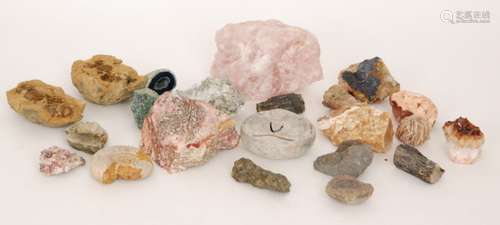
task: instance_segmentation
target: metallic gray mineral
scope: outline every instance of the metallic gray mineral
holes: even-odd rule
[[[283,109],[275,109],[268,111],[259,112],[250,116],[242,123],[241,130],[241,146],[251,152],[262,157],[270,159],[285,159],[296,158],[304,155],[314,142],[315,136],[315,128],[306,118],[302,116]]]
[[[257,112],[265,111],[279,108],[283,109],[299,114],[304,112],[305,110],[305,103],[300,94],[291,93],[289,94],[281,95],[272,97],[263,102],[257,104],[256,107]]]
[[[196,85],[190,89],[183,91],[178,91],[178,94],[185,97],[193,99],[207,102],[213,106],[220,111],[231,116],[236,114],[240,108],[244,105],[244,99],[242,95],[234,88],[228,80],[221,79],[209,77],[200,83],[201,84]]]
[[[445,170],[440,167],[440,166],[423,155],[415,148],[409,145],[404,144],[400,144],[396,149],[394,156],[393,161],[396,167],[420,179],[425,182],[432,184],[436,183],[441,177]]]
[[[77,122],[65,130],[66,136],[67,141],[71,147],[89,154],[93,154],[103,148],[107,141],[108,136],[105,130],[98,124],[94,122]]]
[[[248,183],[254,186],[259,188],[266,189],[278,192],[289,192],[291,184],[285,176],[281,174],[274,173],[270,171],[264,169],[258,166],[250,160],[245,158],[240,158],[239,160],[235,161],[232,170],[232,176],[235,180],[239,182]]]
[[[371,163],[373,159],[373,152],[370,145],[362,144],[356,144],[345,147],[346,145],[341,144],[339,148],[336,152],[326,154],[319,157],[315,160],[314,164],[314,168],[318,171],[331,176],[348,175],[354,177],[360,176]]]
[[[359,181],[355,178],[350,176],[336,176],[329,182],[326,188],[326,192],[330,197],[335,199],[340,202],[346,204],[359,204],[365,201],[370,198],[373,193],[374,189],[372,185],[370,184]]]

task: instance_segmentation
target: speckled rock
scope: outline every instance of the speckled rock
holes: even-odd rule
[[[394,80],[382,59],[378,57],[373,57],[375,58],[365,60],[360,63],[351,65],[346,69],[340,72],[339,77],[339,85],[345,89],[354,96],[354,97],[363,102],[373,103],[381,101],[392,94],[399,91],[400,87],[399,83]]]
[[[192,99],[199,100],[207,102],[213,106],[218,110],[231,116],[235,115],[244,104],[245,102],[243,97],[231,84],[228,80],[213,78],[209,77],[203,81],[199,84],[185,91],[178,91],[179,95],[187,97]]]
[[[393,139],[393,131],[391,118],[389,113],[385,112],[366,106],[359,107],[355,106],[337,116],[328,115],[319,119],[318,122],[318,127],[322,130],[324,135],[329,138],[332,143],[336,145],[348,140],[358,140],[366,144],[371,145],[374,152],[383,153],[388,151]]]
[[[263,102],[257,103],[256,108],[257,112],[266,111],[279,108],[283,109],[299,114],[303,113],[305,110],[305,103],[300,94],[291,93],[289,94],[281,95],[272,97]]]
[[[337,115],[352,107],[353,106],[361,106],[366,104],[359,101],[356,98],[350,94],[343,88],[339,85],[333,85],[324,93],[323,98],[323,104],[331,109],[332,109],[333,114]]]
[[[134,90],[139,89],[144,87],[146,83],[146,78],[138,75],[134,69],[122,63],[122,60],[109,55],[94,55],[91,59],[85,60],[78,60],[73,63],[71,73],[72,81],[74,85],[85,99],[96,104],[107,105],[119,103],[130,98]]]
[[[104,147],[108,139],[108,136],[106,132],[98,123],[92,122],[77,122],[65,130],[67,142],[71,145],[70,146],[78,150],[91,154],[93,154]]]
[[[329,182],[326,188],[326,192],[330,197],[335,199],[340,202],[346,204],[359,204],[365,201],[370,198],[373,193],[374,189],[372,185],[359,181],[355,178],[350,176],[336,176]]]
[[[430,134],[432,127],[428,120],[422,117],[416,115],[412,115],[404,118],[401,120],[399,125],[396,131],[396,136],[402,143],[411,145],[416,146],[423,144],[427,140],[429,139]]]
[[[40,155],[40,172],[48,176],[56,175],[69,172],[74,169],[85,165],[85,160],[79,156],[75,153],[65,149],[55,146],[49,148],[42,151]]]
[[[139,129],[142,129],[143,125],[143,122],[145,118],[148,114],[150,110],[150,109],[158,97],[158,94],[154,91],[148,88],[145,88],[134,91],[130,107],[131,110],[136,124]]]
[[[393,161],[396,167],[420,179],[425,182],[432,184],[436,183],[441,177],[445,171],[439,165],[434,162],[430,160],[422,154],[415,148],[409,145],[402,144],[397,147],[393,157]]]
[[[472,123],[466,118],[460,117],[453,121],[448,121],[444,124],[443,129],[448,145],[448,153],[449,157],[453,162],[463,164],[472,164],[479,157],[481,150],[482,146],[485,141],[485,136],[481,129]]]
[[[50,85],[38,80],[32,80],[19,83],[16,87],[7,92],[7,100],[12,109],[23,116],[30,121],[39,124],[50,127],[62,127],[80,120],[83,116],[83,112],[85,108],[85,103],[70,96],[66,95],[62,88]]]
[[[176,86],[177,82],[175,76],[170,70],[166,69],[160,69],[153,71],[146,75],[148,79],[148,81],[146,85],[146,87],[154,91],[159,95],[161,95],[166,92],[168,91],[172,91]]]
[[[177,95],[171,92],[166,92],[158,98],[144,121],[144,125],[142,131],[142,149],[161,167],[172,173],[182,171],[188,168],[204,164],[220,150],[233,149],[239,144],[239,135],[235,128],[235,121],[229,118],[226,114],[222,113],[206,102],[191,99]]]
[[[392,94],[390,98],[390,103],[392,107],[393,114],[398,122],[402,120],[402,119],[411,115],[415,115],[419,116],[428,120],[432,128],[437,118],[438,112],[437,108],[433,102],[428,98],[420,94],[415,93],[407,91],[399,91],[399,92]]]
[[[370,146],[365,144],[353,144],[346,148],[344,147],[346,142],[344,142],[338,146],[342,146],[341,150],[340,148],[335,152],[326,154],[319,157],[315,160],[314,164],[314,168],[318,171],[323,173],[334,177],[340,175],[348,175],[354,177],[360,176],[371,163],[373,159],[373,154],[372,150]]]
[[[260,167],[255,164],[250,160],[245,158],[241,158],[235,162],[232,171],[232,176],[235,180],[239,182],[248,183],[255,187],[266,189],[278,192],[289,192],[291,184],[288,180],[284,175],[271,172]]]
[[[265,21],[251,21],[227,25],[216,33],[217,52],[210,73],[215,77],[228,79],[241,93],[252,100],[262,101],[273,96],[295,92],[314,82],[323,79],[323,74],[320,59],[320,47],[317,38],[309,32],[298,27],[290,26],[276,20],[269,20]]]
[[[268,111],[258,112],[245,119],[241,126],[241,146],[247,150],[262,157],[273,159],[287,159],[300,157],[305,154],[308,149],[312,146],[315,138],[315,128],[306,118],[299,115],[283,109],[276,109]]]
[[[137,148],[128,146],[111,146],[103,149],[94,154],[90,163],[90,168],[92,176],[98,181],[105,184],[113,183],[116,180],[139,180],[147,177],[152,173],[153,165],[149,157]]]

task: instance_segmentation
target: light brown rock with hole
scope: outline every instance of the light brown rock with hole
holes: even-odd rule
[[[50,85],[38,80],[31,80],[19,83],[16,88],[11,89],[7,93],[8,102],[12,109],[23,116],[30,121],[39,124],[50,127],[62,127],[80,120],[83,116],[83,112],[85,108],[85,103],[68,95],[66,95],[62,88]]]
[[[96,104],[107,105],[119,103],[131,97],[134,90],[142,88],[146,85],[147,79],[143,76],[139,76],[135,70],[129,66],[122,63],[122,60],[110,55],[94,55],[91,59],[85,60],[78,60],[73,63],[71,74],[73,84],[77,88],[84,98]]]
[[[394,116],[399,123],[403,118],[413,115],[416,115],[421,117],[427,119],[432,127],[434,125],[437,118],[438,112],[436,105],[427,97],[420,94],[408,91],[403,90],[395,93],[390,96],[390,102]]]

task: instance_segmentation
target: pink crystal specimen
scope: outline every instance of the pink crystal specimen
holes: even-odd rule
[[[320,46],[315,36],[303,29],[287,25],[275,20],[252,21],[235,24],[229,24],[217,32],[216,37],[217,51],[211,70],[213,76],[230,80],[235,87],[248,98],[261,101],[274,96],[294,92],[303,88],[311,83],[323,79],[322,68],[320,62]]]
[[[81,166],[85,165],[85,160],[79,156],[75,153],[65,149],[60,148],[56,146],[53,146],[49,148],[42,151],[40,157],[40,172],[41,172],[49,176],[54,175],[65,173],[71,170]]]
[[[209,104],[202,101],[195,100],[179,96],[170,92],[166,92],[158,98],[150,110],[150,113],[144,121],[142,132],[142,150],[146,153],[161,167],[172,173],[179,172],[191,167],[197,166],[203,164],[220,150],[225,150],[234,148],[238,145],[239,139],[239,135],[235,128],[235,121],[231,119],[225,114],[219,111]]]

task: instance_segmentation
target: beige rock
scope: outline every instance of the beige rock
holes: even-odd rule
[[[374,152],[383,153],[388,151],[392,142],[393,134],[392,122],[390,118],[390,114],[367,106],[355,106],[337,116],[328,115],[319,119],[318,122],[318,127],[322,130],[324,135],[329,138],[332,143],[338,145],[345,141],[352,140],[358,140],[363,143],[371,145]]]
[[[8,102],[12,109],[32,122],[41,124],[50,127],[61,127],[75,122],[81,120],[83,111],[85,107],[85,103],[70,96],[66,95],[62,88],[50,85],[38,80],[30,80],[18,84],[17,87],[12,89],[7,92],[7,96]]]
[[[107,105],[119,103],[131,97],[134,90],[142,88],[146,85],[147,79],[143,76],[139,76],[134,69],[122,63],[122,60],[108,55],[96,55],[88,60],[78,60],[73,63],[72,68],[72,82],[82,95],[87,100],[97,104]]]
[[[398,122],[404,118],[411,115],[416,115],[421,117],[427,119],[432,127],[434,125],[437,118],[438,110],[434,103],[428,98],[420,94],[408,91],[403,90],[395,93],[390,96],[390,103],[392,107],[393,114]]]
[[[423,144],[429,138],[431,129],[432,128],[428,120],[422,117],[415,115],[411,115],[413,116],[406,117],[401,120],[399,125],[396,131],[396,136],[402,143],[410,145],[417,146]]]
[[[338,115],[339,114],[352,107],[353,106],[359,106],[364,105],[366,104],[359,101],[356,98],[350,94],[343,88],[339,85],[333,85],[324,93],[323,98],[323,104],[331,109],[332,109],[332,114]]]
[[[145,154],[137,148],[126,146],[111,146],[103,149],[94,154],[91,160],[90,167],[92,176],[98,181],[105,184],[109,184],[119,179],[124,180],[136,180],[146,178],[152,173],[153,165],[151,160],[148,155]]]
[[[66,129],[65,132],[67,141],[71,147],[89,154],[93,154],[99,150],[103,148],[107,141],[108,137],[106,132],[98,123],[92,122],[83,122],[79,121]]]

